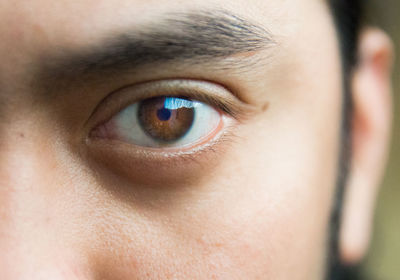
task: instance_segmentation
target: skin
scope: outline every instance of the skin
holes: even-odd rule
[[[0,251],[0,271],[5,279],[324,279],[329,227],[337,178],[342,99],[342,79],[339,50],[334,27],[327,5],[318,0],[274,1],[134,1],[130,0],[74,1],[33,0],[29,1],[1,1],[0,6],[0,113]],[[126,72],[104,82],[82,81],[79,85],[51,88],[66,93],[57,98],[42,95],[35,78],[41,63],[50,61],[55,50],[76,50],[99,44],[110,34],[126,28],[135,30],[170,13],[212,9],[224,8],[267,29],[277,44],[250,54],[238,54],[225,60],[253,58],[259,62],[244,70],[197,64],[187,65],[165,63],[157,67],[147,66],[134,73]],[[202,151],[189,148],[187,157],[168,151],[173,156],[165,157],[154,151],[151,155],[141,153],[143,147],[107,140],[92,141],[89,136],[99,119],[111,117],[105,110],[92,114],[103,99],[119,88],[144,82],[187,79],[224,87],[230,97],[235,93],[238,106],[244,108],[237,118],[226,116],[225,139]],[[360,64],[355,68],[352,82],[355,105],[353,125],[353,162],[346,194],[340,243],[343,262],[356,263],[364,256],[368,243],[373,205],[384,166],[390,125],[390,79],[391,53],[390,40],[376,29],[364,32],[360,45]]]

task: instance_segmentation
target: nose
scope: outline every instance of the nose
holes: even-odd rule
[[[7,138],[2,135],[0,145],[0,263],[0,280],[26,280],[53,279],[57,280],[70,279],[88,279],[82,272],[82,267],[72,249],[73,245],[68,239],[68,235],[61,233],[68,215],[57,209],[56,205],[60,206],[59,200],[54,198],[58,192],[57,188],[60,182],[57,178],[57,165],[52,154],[51,150],[45,141],[38,142],[21,134]]]

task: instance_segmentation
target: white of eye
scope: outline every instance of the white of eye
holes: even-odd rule
[[[167,97],[164,105],[166,109],[174,110],[185,107],[186,108],[192,108],[194,111],[194,118],[191,126],[185,134],[180,138],[171,142],[161,142],[147,134],[140,123],[138,114],[140,102],[138,102],[128,106],[111,119],[109,126],[112,130],[113,138],[129,143],[140,146],[156,148],[182,148],[190,146],[200,142],[216,130],[222,120],[221,114],[211,106],[202,102],[172,97]]]

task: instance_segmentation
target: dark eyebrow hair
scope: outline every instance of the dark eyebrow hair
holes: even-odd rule
[[[86,47],[82,49],[60,50],[51,54],[45,54],[42,58],[38,73],[40,84],[51,82],[64,85],[77,80],[95,75],[102,75],[119,71],[139,68],[148,65],[167,63],[198,64],[214,64],[216,59],[221,59],[238,54],[250,54],[269,47],[275,44],[272,35],[263,27],[224,10],[215,11],[201,11],[185,13],[175,13],[170,15],[165,19],[158,22],[142,26],[137,26],[136,31],[124,32],[117,34],[110,34],[104,37],[100,44]],[[246,60],[242,57],[233,63],[239,65]],[[236,66],[234,65],[226,65],[223,67]]]

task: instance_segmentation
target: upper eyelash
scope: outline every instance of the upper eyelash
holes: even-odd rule
[[[227,90],[218,85],[211,85],[211,83],[192,80],[162,80],[125,87],[112,93],[101,102],[95,109],[90,119],[95,119],[94,124],[94,128],[109,120],[116,114],[130,105],[148,98],[164,96],[170,96],[183,97],[192,100],[203,102],[229,115],[238,121],[246,119],[248,115],[255,111],[253,107],[241,101],[235,97]],[[222,94],[217,94],[215,89],[222,91],[226,91],[225,96],[218,96]],[[96,117],[99,111],[106,111],[97,118]],[[139,98],[133,93],[138,91],[141,93]],[[205,85],[199,86],[195,86],[201,83]],[[134,92],[129,95],[129,91]],[[214,93],[211,92],[213,87]]]

